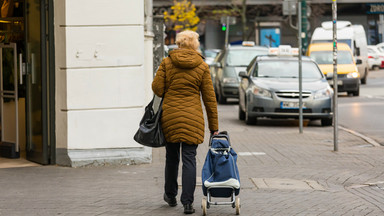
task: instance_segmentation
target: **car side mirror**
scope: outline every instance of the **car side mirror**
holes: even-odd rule
[[[355,55],[360,56],[360,48],[357,48],[356,46],[355,51]]]
[[[362,60],[361,59],[357,59],[356,62],[356,64],[362,64]]]
[[[240,71],[238,75],[239,76],[243,78],[247,78],[248,77],[245,71]]]

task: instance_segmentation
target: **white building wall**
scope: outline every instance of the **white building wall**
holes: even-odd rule
[[[152,60],[144,62],[152,52],[152,47],[144,35],[144,0],[56,0],[54,5],[55,11],[56,94],[56,156],[58,164],[77,166],[91,164],[118,163],[134,163],[151,162],[151,150],[136,143],[133,139],[143,112],[143,108],[150,97],[150,84],[152,80]],[[145,62],[151,62],[147,66]]]

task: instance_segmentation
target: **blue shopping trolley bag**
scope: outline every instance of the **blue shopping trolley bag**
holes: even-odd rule
[[[237,155],[231,146],[227,133],[221,133],[218,135],[213,135],[210,140],[210,148],[207,154],[205,162],[203,166],[202,173],[202,186],[204,195],[207,196],[207,190],[209,189],[211,197],[229,197],[233,194],[233,190],[235,190],[235,195],[238,196],[240,189],[240,178],[238,169],[237,164]]]

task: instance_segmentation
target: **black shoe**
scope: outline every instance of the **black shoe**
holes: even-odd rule
[[[195,209],[193,208],[193,204],[185,204],[184,207],[184,213],[187,214],[191,214],[195,213]]]
[[[171,198],[169,198],[164,192],[164,194],[163,198],[165,202],[167,202],[170,207],[175,207],[177,204],[176,198],[175,197]]]

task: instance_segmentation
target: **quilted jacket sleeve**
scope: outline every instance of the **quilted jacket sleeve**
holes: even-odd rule
[[[210,131],[214,131],[218,130],[218,119],[217,104],[212,82],[209,69],[208,65],[204,71],[203,77],[201,85],[202,98],[205,106],[208,118],[209,127]]]
[[[156,75],[152,83],[152,89],[155,94],[160,97],[163,97],[165,89],[165,58],[161,63],[156,73]]]

